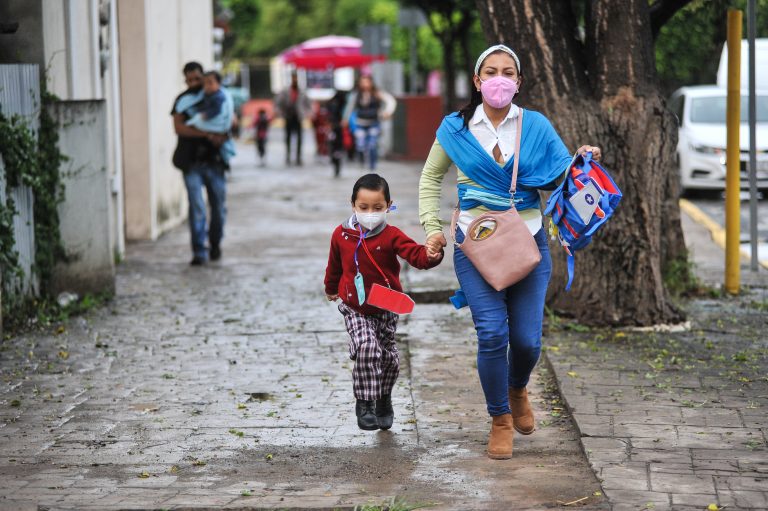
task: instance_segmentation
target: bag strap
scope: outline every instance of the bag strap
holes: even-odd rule
[[[510,190],[512,207],[514,207],[514,196],[516,189],[516,183],[517,179],[519,162],[522,125],[523,109],[519,107],[519,113],[517,117],[516,128],[515,151],[513,156],[514,160],[512,177]]]
[[[513,171],[510,190],[510,204],[512,208],[515,208],[514,201],[514,196],[516,189],[516,183],[518,171],[522,125],[523,108],[519,108],[516,124],[516,132]],[[452,215],[450,233],[455,246],[459,247],[459,245],[455,239],[455,232],[460,212],[458,204]]]
[[[372,262],[383,278],[388,288],[392,289],[391,288],[390,282],[383,271],[377,263],[370,252],[368,248],[364,238],[361,238],[363,248],[366,253]]]

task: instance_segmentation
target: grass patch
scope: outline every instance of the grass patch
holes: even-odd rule
[[[371,503],[356,505],[353,511],[409,511],[431,507],[437,504],[432,503],[413,503],[415,504],[407,503],[404,499],[397,497],[392,497],[391,499],[379,504]]]
[[[5,335],[5,339],[29,330],[45,330],[65,323],[72,317],[78,316],[86,313],[93,309],[101,307],[110,301],[114,295],[110,293],[100,293],[98,294],[88,294],[64,306],[60,305],[55,298],[31,299],[22,304],[11,315],[3,317],[3,328]]]
[[[687,251],[679,257],[666,262],[662,271],[662,278],[666,288],[675,299],[683,298],[702,297],[719,298],[723,295],[720,291],[702,284],[695,275],[695,263],[690,259]]]

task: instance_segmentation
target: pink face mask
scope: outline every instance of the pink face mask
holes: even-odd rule
[[[497,76],[484,81],[481,80],[481,92],[484,99],[492,108],[503,108],[510,104],[514,96],[518,90],[518,86],[517,82],[508,78],[501,76]]]

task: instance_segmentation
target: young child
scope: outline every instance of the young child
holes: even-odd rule
[[[221,89],[221,77],[217,71],[209,71],[204,73],[203,82],[204,98],[199,112],[204,120],[209,120],[219,115],[226,100],[225,94]]]
[[[233,127],[234,111],[233,102],[230,94],[221,88],[221,75],[215,71],[210,71],[203,74],[203,95],[198,104],[189,108],[188,112],[192,115],[186,124],[210,133],[229,134]],[[235,147],[231,137],[227,137],[223,144],[219,148],[219,153],[225,168],[229,168],[229,161],[235,154]]]
[[[339,308],[350,336],[349,355],[354,364],[352,373],[358,426],[363,430],[390,429],[393,421],[391,394],[399,373],[399,355],[395,340],[398,315],[369,305],[364,298],[369,295],[372,284],[377,283],[385,287],[387,280],[394,290],[403,291],[399,279],[400,265],[398,255],[415,268],[426,269],[436,266],[442,260],[443,252],[427,252],[426,246],[418,244],[397,228],[386,223],[386,214],[392,204],[388,183],[381,176],[371,173],[361,177],[354,185],[351,200],[354,212],[350,218],[336,228],[332,236],[329,258],[325,278],[325,293],[329,301],[341,300]]]
[[[258,155],[260,159],[260,164],[263,168],[265,165],[265,153],[268,129],[269,129],[270,119],[265,109],[262,108],[258,110],[257,116],[254,122],[256,144]]]

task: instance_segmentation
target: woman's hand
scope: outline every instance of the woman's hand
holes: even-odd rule
[[[425,244],[427,251],[428,258],[436,258],[444,250],[442,249],[448,245],[443,232],[433,234],[427,239]]]
[[[587,152],[592,152],[592,159],[596,161],[600,161],[601,157],[601,149],[597,146],[583,145],[577,150],[578,154],[584,154]]]
[[[339,296],[338,294],[330,295],[326,294],[326,297],[328,301],[334,301],[338,300]]]

